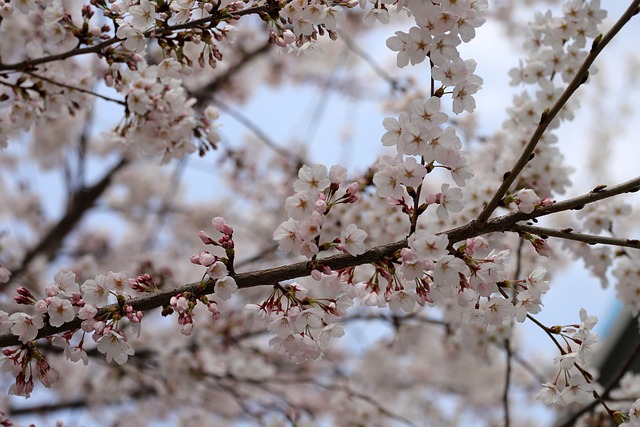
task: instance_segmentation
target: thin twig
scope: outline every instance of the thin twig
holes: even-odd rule
[[[110,185],[116,172],[123,168],[129,162],[123,158],[109,170],[105,174],[102,179],[92,186],[87,188],[82,188],[75,192],[69,203],[68,209],[63,217],[42,237],[38,243],[27,252],[23,258],[22,263],[17,267],[11,269],[12,275],[9,281],[1,286],[5,289],[10,283],[26,270],[34,259],[43,254],[50,260],[54,258],[62,243],[68,234],[72,232],[83,217],[86,212],[93,207],[98,199]]]
[[[381,67],[377,63],[367,52],[359,47],[348,34],[338,30],[339,40],[343,41],[348,48],[367,63],[375,73],[379,75],[383,80],[387,81],[393,90],[407,91],[407,88],[402,86],[399,81],[388,73]]]
[[[636,249],[640,249],[640,240],[636,239],[629,239],[595,235],[574,232],[572,229],[556,229],[520,224],[515,224],[509,228],[509,231],[520,232],[525,232],[535,234],[542,237],[553,237],[586,243],[591,245],[596,244],[603,244],[621,247],[627,247]]]
[[[35,78],[42,80],[51,84],[71,90],[76,91],[97,97],[106,101],[113,102],[124,106],[128,105],[124,101],[96,93],[90,90],[75,86],[74,86],[59,82],[31,71],[25,71],[25,73]]]
[[[305,164],[304,159],[298,154],[284,148],[271,139],[262,129],[240,112],[227,104],[212,96],[211,101],[212,103],[235,119],[247,128],[267,146],[283,157],[293,160],[300,165]]]

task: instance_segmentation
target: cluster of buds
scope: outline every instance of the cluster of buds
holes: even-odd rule
[[[224,263],[225,269],[223,274],[220,266],[211,267],[219,271],[212,271],[211,279],[216,279],[227,274],[227,266],[229,272],[233,273],[233,262],[235,255],[233,236],[233,227],[227,224],[223,217],[213,217],[212,222],[214,228],[222,235],[217,240],[208,235],[205,231],[199,231],[198,236],[205,245],[212,245],[224,249],[226,258],[220,258],[205,251],[190,257],[190,261],[195,264],[209,267],[213,266],[220,261]]]
[[[223,217],[213,217],[212,224],[220,236],[215,239],[204,231],[200,231],[198,234],[202,242],[224,250],[225,256],[217,256],[208,251],[203,251],[190,257],[190,261],[194,264],[203,266],[207,269],[202,281],[200,291],[181,293],[171,298],[169,305],[164,308],[163,315],[168,315],[174,312],[178,312],[178,323],[181,327],[181,332],[186,335],[191,335],[197,323],[194,318],[194,310],[198,302],[204,304],[214,320],[219,319],[221,315],[218,306],[218,302],[202,294],[207,282],[204,278],[215,282],[214,287],[215,297],[221,300],[229,300],[233,294],[238,288],[232,276],[233,272],[233,262],[235,253],[233,237],[233,227],[227,224]]]
[[[145,273],[134,278],[128,278],[128,284],[134,291],[143,293],[152,292],[160,290],[150,274]]]
[[[19,347],[9,347],[2,350],[2,354],[4,359],[3,370],[12,373],[16,379],[15,383],[10,387],[9,394],[18,396],[29,397],[34,388],[34,374],[47,389],[58,380],[58,373],[52,368],[33,344]],[[35,361],[35,369],[33,364]]]
[[[198,297],[194,294],[189,292],[185,292],[172,297],[170,300],[169,306],[163,311],[163,315],[167,315],[174,311],[178,313],[178,323],[181,327],[181,333],[188,336],[192,334],[197,323],[194,317],[194,310],[198,302],[202,303],[206,306],[212,317],[215,320],[219,319],[221,315],[218,309],[218,305],[216,301],[211,300],[205,296]]]

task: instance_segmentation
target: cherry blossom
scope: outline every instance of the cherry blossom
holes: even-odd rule
[[[9,316],[9,320],[13,322],[13,326],[11,328],[12,333],[18,336],[21,342],[25,344],[30,341],[34,340],[37,336],[39,330],[45,325],[41,315],[34,315],[32,316],[25,313],[18,312]]]
[[[224,276],[226,277],[221,278],[216,281],[215,288],[215,293],[220,299],[225,300],[230,299],[232,295],[238,288],[233,278],[229,276]]]
[[[74,319],[75,317],[75,312],[69,300],[63,299],[56,297],[51,297],[48,308],[49,319],[48,321],[50,325],[55,327],[59,326]]]
[[[125,364],[129,356],[133,355],[134,351],[130,344],[127,341],[123,333],[110,328],[108,332],[104,333],[98,341],[97,350],[104,354],[105,354],[107,362],[115,361],[117,364],[121,365]]]
[[[618,389],[602,389],[590,359],[597,350],[596,317],[586,310],[561,314],[547,326],[541,320],[551,281],[573,255],[605,286],[611,281],[627,308],[636,315],[640,307],[637,280],[640,262],[630,195],[640,187],[637,177],[619,185],[606,172],[613,162],[605,153],[622,134],[633,107],[609,102],[614,82],[591,64],[634,17],[638,1],[612,26],[598,0],[568,0],[552,11],[536,13],[528,26],[514,4],[491,10],[487,1],[297,0],[287,2],[99,0],[83,5],[73,1],[0,1],[0,191],[6,225],[0,231],[0,283],[5,294],[0,319],[3,370],[14,379],[8,394],[28,397],[43,385],[55,393],[52,415],[68,405],[99,412],[105,424],[165,422],[167,414],[184,424],[207,425],[250,423],[265,425],[324,423],[335,425],[454,425],[471,416],[481,424],[527,425],[537,421],[519,397],[535,394],[542,404],[565,407],[579,424],[610,418],[617,424],[637,425],[640,376],[625,375]],[[506,78],[516,87],[513,98],[488,94],[507,109],[501,129],[483,122],[487,106],[476,96],[491,80],[483,51],[470,44],[488,19],[525,46]],[[616,133],[601,124],[587,170],[600,181],[583,191],[565,157],[565,136],[557,130],[586,106],[596,107],[604,125],[615,121]],[[341,113],[326,101],[338,94],[354,103],[374,101],[384,111],[382,120],[367,118],[369,131],[378,132],[364,151],[352,151],[350,132],[357,128],[358,107]],[[303,85],[321,87],[313,110],[274,93],[262,109],[244,116],[258,94]],[[555,356],[534,360],[522,325],[541,330]],[[315,125],[338,131],[343,121],[344,165],[321,164],[335,152],[331,135],[316,132]],[[7,399],[7,413],[35,411],[37,407]],[[226,124],[235,119],[251,133],[240,137]],[[260,129],[268,122],[293,129],[289,134]],[[573,404],[589,406],[590,414],[574,413]],[[385,47],[372,35],[387,30]],[[619,79],[631,93],[634,79]],[[367,334],[374,327],[384,331],[380,337]],[[597,107],[587,98],[597,91]],[[507,60],[507,49],[493,52]],[[48,191],[60,181],[63,191]]]
[[[350,223],[341,234],[341,240],[345,251],[352,255],[358,255],[364,253],[366,249],[364,242],[367,236],[367,234],[364,230],[358,229],[356,225]]]

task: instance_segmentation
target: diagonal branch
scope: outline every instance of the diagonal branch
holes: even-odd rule
[[[604,37],[600,39],[596,38],[589,53],[573,79],[553,106],[544,112],[538,125],[513,168],[505,174],[502,183],[492,198],[479,215],[475,222],[481,227],[485,224],[511,186],[530,160],[534,150],[547,128],[567,102],[581,85],[587,80],[589,69],[597,57],[611,40],[638,11],[640,0],[633,0],[625,12]]]
[[[49,261],[55,257],[56,253],[65,237],[71,232],[80,221],[88,210],[92,208],[98,199],[110,185],[115,174],[129,162],[123,158],[104,175],[102,179],[92,186],[87,188],[82,188],[77,191],[71,199],[66,214],[49,231],[38,243],[26,253],[21,263],[17,268],[11,269],[12,275],[10,280],[1,286],[6,287],[17,277],[27,269],[32,261],[39,255],[45,255]]]
[[[306,163],[304,159],[298,154],[283,147],[270,138],[268,134],[265,132],[256,124],[240,112],[212,95],[211,97],[211,102],[223,111],[235,119],[248,129],[268,147],[284,158],[294,161],[296,170],[302,165]]]
[[[233,77],[237,76],[237,73],[248,64],[262,55],[268,53],[272,45],[268,42],[265,43],[254,50],[244,53],[239,61],[232,65],[210,82],[202,87],[190,91],[191,96],[195,97],[198,105],[203,106],[220,90],[224,88]]]

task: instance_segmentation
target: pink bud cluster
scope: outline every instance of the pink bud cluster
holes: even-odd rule
[[[194,317],[194,310],[198,302],[200,302],[206,306],[212,317],[215,320],[219,319],[221,315],[219,311],[217,302],[209,299],[205,296],[198,297],[191,293],[186,293],[182,294],[178,294],[170,299],[170,306],[174,311],[178,313],[178,323],[181,327],[181,333],[185,335],[191,335],[196,327],[197,323]]]
[[[10,347],[2,350],[3,366],[3,370],[12,374],[16,380],[9,390],[9,394],[18,396],[29,397],[34,388],[34,377],[38,378],[45,387],[50,388],[58,379],[58,374],[49,364],[34,345],[18,347]]]
[[[190,257],[190,261],[194,264],[203,266],[207,268],[206,275],[209,279],[215,282],[214,289],[214,296],[221,300],[229,300],[238,288],[234,278],[229,274],[233,272],[233,262],[235,253],[233,237],[233,228],[221,217],[214,217],[211,223],[220,236],[216,240],[204,231],[198,233],[200,240],[205,244],[224,249],[226,257],[220,257],[207,251],[203,251]],[[186,335],[191,335],[196,325],[194,317],[194,310],[198,302],[204,304],[215,320],[220,318],[221,314],[218,308],[218,302],[210,299],[203,295],[198,295],[194,293],[184,293],[172,297],[170,301],[170,308],[178,313],[178,323],[181,327],[181,332]]]

